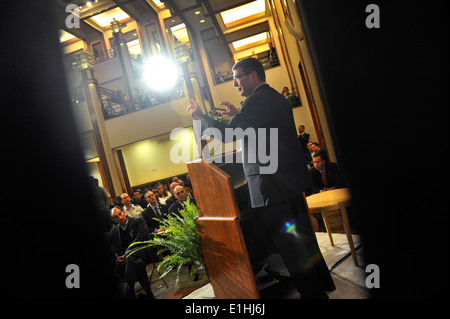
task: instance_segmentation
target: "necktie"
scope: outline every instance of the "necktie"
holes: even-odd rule
[[[327,181],[325,174],[324,169],[319,172],[321,172],[321,176],[324,188],[328,188]]]
[[[162,218],[162,215],[159,209],[160,208],[156,206],[155,208],[154,206],[154,211],[156,216],[160,218],[161,216]]]

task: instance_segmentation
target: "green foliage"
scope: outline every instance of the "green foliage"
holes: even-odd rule
[[[185,203],[185,209],[179,211],[179,215],[173,214],[169,214],[166,219],[154,219],[160,222],[161,228],[165,228],[166,232],[160,233],[154,233],[154,239],[149,241],[149,246],[161,246],[158,252],[158,256],[168,251],[171,254],[164,257],[163,261],[158,267],[158,272],[163,265],[166,267],[164,272],[161,276],[162,278],[175,268],[177,268],[177,276],[176,283],[178,283],[181,267],[185,264],[196,262],[202,265],[205,264],[201,248],[200,239],[195,224],[194,219],[199,216],[198,209],[195,204],[190,203],[189,195]],[[196,273],[198,265],[193,264],[191,267],[191,274],[190,278],[192,281]]]

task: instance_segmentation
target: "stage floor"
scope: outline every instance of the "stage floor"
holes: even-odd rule
[[[334,246],[330,245],[327,233],[317,232],[316,234],[322,254],[329,268],[337,289],[332,292],[327,293],[330,299],[367,299],[371,297],[369,291],[365,286],[365,280],[366,276],[365,269],[365,264],[362,255],[362,250],[361,241],[359,235],[353,235],[354,244],[357,249],[358,260],[360,265],[359,267],[355,266],[352,259],[345,234],[333,233]],[[210,283],[196,290],[184,297],[184,299],[214,299],[214,293]],[[279,298],[288,299],[297,299],[301,297],[294,287]]]
[[[322,254],[330,270],[336,286],[336,290],[332,292],[327,293],[330,299],[366,299],[370,298],[370,293],[365,284],[366,275],[365,270],[365,263],[362,256],[362,252],[364,248],[358,235],[353,235],[354,244],[357,249],[358,260],[360,265],[359,267],[355,266],[352,259],[345,234],[333,233],[334,246],[330,245],[327,233],[323,232],[317,232],[316,234]],[[194,282],[189,281],[187,267],[183,267],[179,283],[175,286],[175,280],[176,276],[175,272],[171,273],[164,278],[168,288],[166,286],[155,271],[151,277],[152,285],[152,291],[157,299],[214,299],[214,293],[211,285],[203,269],[199,269],[199,280]],[[300,296],[294,287],[281,295],[279,299],[298,299]],[[136,284],[136,294],[142,293],[139,284]],[[149,278],[153,267],[148,267]]]

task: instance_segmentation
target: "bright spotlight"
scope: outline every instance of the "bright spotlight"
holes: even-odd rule
[[[165,90],[170,88],[174,86],[178,79],[178,71],[176,66],[173,61],[167,58],[161,56],[157,56],[150,59],[146,64],[144,70],[144,77],[150,88],[154,90]]]

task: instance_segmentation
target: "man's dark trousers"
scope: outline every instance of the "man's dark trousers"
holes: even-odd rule
[[[314,233],[312,229],[303,196],[299,195],[264,207],[257,208],[256,214],[260,217],[265,229],[265,234],[270,237],[272,244],[280,255],[295,284],[302,298],[313,298],[322,296],[325,290],[329,291],[334,289],[335,287],[327,266],[322,256]]]

